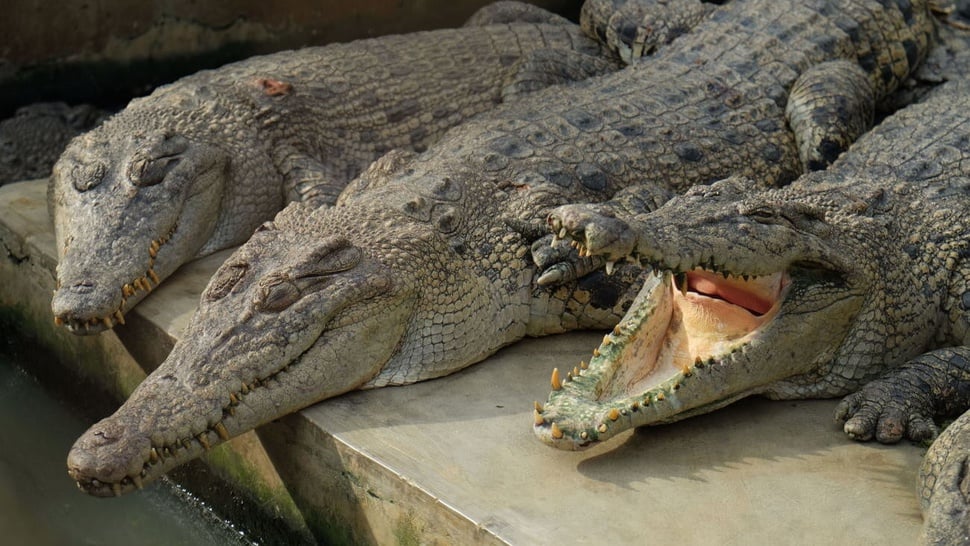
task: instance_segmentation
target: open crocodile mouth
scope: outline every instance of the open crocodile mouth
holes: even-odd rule
[[[156,287],[160,284],[161,280],[154,269],[156,258],[161,248],[172,238],[178,225],[172,227],[166,235],[151,241],[148,248],[149,260],[145,274],[121,286],[121,299],[117,307],[101,316],[89,317],[77,317],[69,312],[53,316],[54,323],[58,326],[63,326],[73,333],[80,334],[95,334],[113,327],[118,324],[125,324],[124,315],[129,298],[142,291],[146,296]],[[56,290],[61,290],[60,278],[58,279]]]
[[[735,276],[697,268],[675,275],[668,271],[647,281],[625,317],[594,351],[589,364],[583,362],[564,374],[555,368],[551,379],[552,391],[545,407],[536,402],[534,414],[535,432],[544,442],[567,449],[576,449],[597,441],[602,441],[630,427],[687,417],[687,411],[715,404],[720,407],[748,393],[723,400],[716,393],[724,378],[702,378],[706,374],[718,374],[720,368],[731,365],[732,358],[758,339],[760,333],[777,315],[791,282],[788,274],[783,272],[758,276]]]

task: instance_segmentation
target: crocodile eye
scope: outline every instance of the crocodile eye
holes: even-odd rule
[[[358,247],[349,246],[332,251],[326,250],[315,256],[315,261],[307,275],[328,275],[348,270],[356,266],[361,260],[362,252]]]
[[[756,208],[746,212],[745,215],[753,220],[763,223],[772,223],[779,218],[777,213],[775,210],[767,208]]]
[[[298,287],[291,282],[287,281],[283,281],[261,287],[259,293],[255,302],[255,306],[262,311],[274,313],[282,311],[300,299],[301,293]]]
[[[142,187],[154,186],[163,181],[166,176],[179,162],[180,158],[176,156],[170,156],[166,157],[150,158],[144,157],[136,158],[129,166],[128,178],[135,186]]]
[[[107,169],[103,163],[99,162],[95,164],[86,166],[78,164],[74,165],[70,174],[70,178],[75,189],[79,192],[85,192],[99,185],[104,179]]]
[[[235,287],[245,274],[248,268],[245,264],[233,264],[220,268],[210,282],[202,298],[208,302],[213,302],[223,298]]]

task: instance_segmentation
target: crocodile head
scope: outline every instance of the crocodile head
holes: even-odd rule
[[[367,234],[390,233],[376,211],[366,216],[350,207],[311,210],[306,204],[292,203],[262,227],[222,265],[203,292],[198,310],[169,356],[134,392],[117,412],[96,424],[75,443],[68,457],[68,471],[83,491],[100,496],[118,495],[133,490],[223,441],[319,401],[365,385],[392,361],[418,368],[423,356],[409,351],[430,320],[421,314],[418,284],[408,268],[418,266],[432,247],[405,226],[405,220],[387,222],[403,230],[404,241],[370,238]]]
[[[90,132],[75,138],[55,165],[49,183],[49,204],[54,224],[58,259],[57,286],[51,306],[56,322],[79,334],[95,334],[123,320],[123,314],[177,267],[197,255],[214,231],[228,173],[228,156],[224,150],[211,144],[196,119],[198,102],[173,100],[166,108],[150,97],[134,101],[128,109]]]
[[[545,406],[536,403],[534,430],[541,440],[559,448],[578,449],[636,426],[673,421],[714,410],[748,395],[785,396],[775,391],[783,384],[820,383],[866,301],[869,273],[853,264],[851,239],[855,230],[838,228],[828,219],[824,199],[818,207],[776,192],[752,195],[750,184],[740,179],[730,179],[674,199],[637,225],[636,232],[601,245],[596,225],[587,225],[581,243],[596,252],[618,241],[637,258],[653,266],[657,276],[645,285],[623,320],[606,336],[591,358],[567,372],[553,371],[552,391]],[[621,257],[617,249],[605,252],[610,260]],[[600,218],[601,222],[623,222],[614,218]]]

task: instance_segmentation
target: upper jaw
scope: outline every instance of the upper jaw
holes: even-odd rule
[[[127,280],[114,275],[111,279],[104,273],[80,275],[58,272],[58,284],[52,298],[52,309],[55,324],[66,328],[74,334],[89,335],[98,333],[124,323],[124,314],[134,305],[153,291],[160,283],[166,272],[159,273],[156,259],[174,232],[174,227],[166,234],[150,241],[144,251],[145,265],[140,274],[131,274]],[[138,265],[131,267],[129,271],[139,269]],[[133,248],[131,253],[140,253]]]

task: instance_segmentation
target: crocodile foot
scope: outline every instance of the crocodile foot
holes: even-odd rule
[[[535,241],[532,245],[531,250],[533,262],[542,273],[537,279],[537,283],[542,286],[548,286],[562,284],[574,281],[605,266],[606,260],[601,256],[581,257],[576,247],[555,235],[549,234]]]
[[[933,403],[918,389],[887,377],[867,384],[859,391],[844,398],[836,409],[836,420],[844,425],[844,432],[854,440],[867,441],[874,439],[882,443],[894,443],[906,438],[915,441],[921,441],[934,438],[939,431],[933,420]]]

